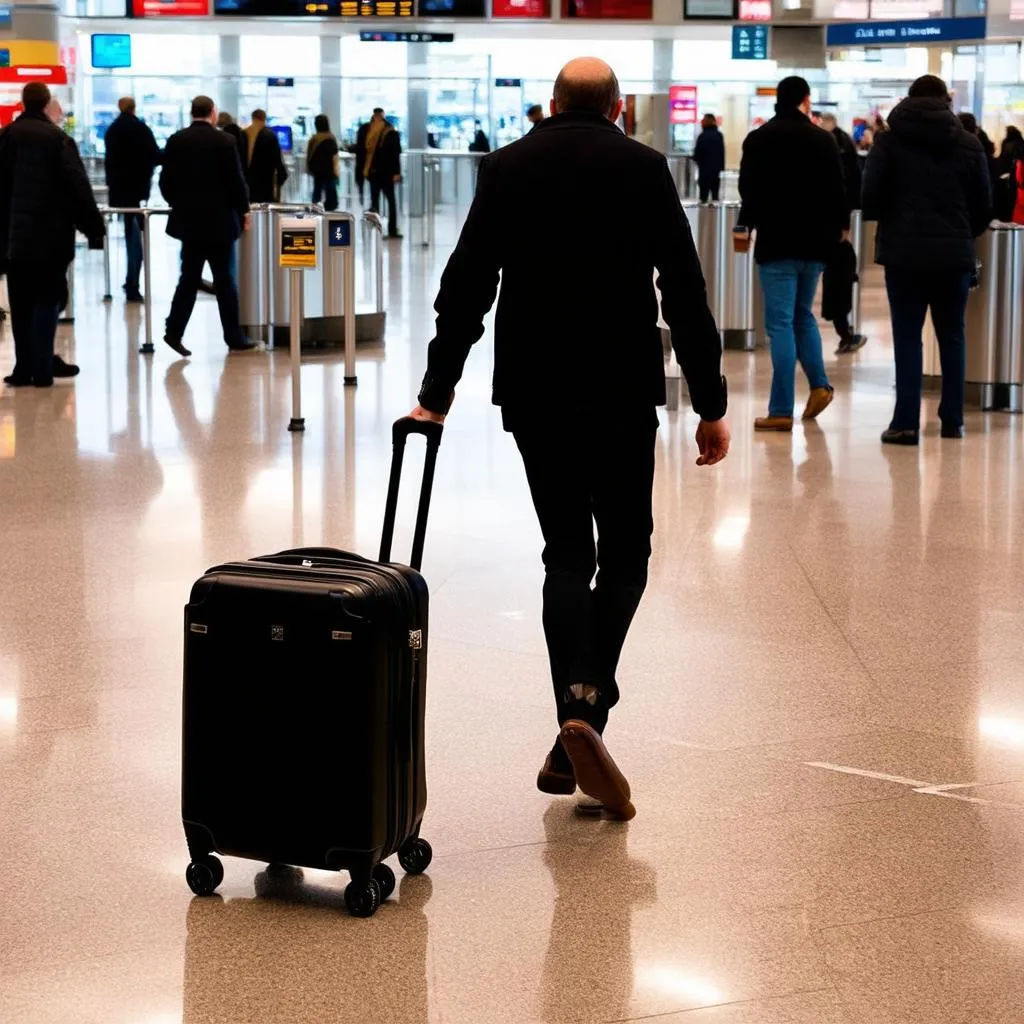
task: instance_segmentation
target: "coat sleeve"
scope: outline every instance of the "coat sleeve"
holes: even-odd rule
[[[148,125],[143,125],[147,134],[148,153],[151,170],[154,169],[161,164],[162,154],[159,146],[152,131]]]
[[[65,187],[70,198],[76,228],[92,242],[103,238],[106,234],[106,225],[103,217],[99,212],[93,191],[79,153],[77,145],[71,137],[67,137],[61,149],[62,167]]]
[[[498,290],[501,260],[498,244],[499,232],[493,195],[493,157],[484,157],[480,163],[476,193],[458,242],[444,271],[435,303],[436,333],[428,348],[428,363],[418,400],[424,408],[437,413],[447,413],[471,348],[483,334],[483,319],[493,304]]]
[[[761,169],[758,153],[758,144],[755,132],[750,134],[744,140],[739,171],[738,186],[741,202],[741,207],[738,219],[738,224],[751,229],[757,228],[761,210],[761,193],[764,176]]]
[[[889,164],[886,144],[881,137],[872,147],[868,154],[864,169],[862,185],[862,202],[863,220],[868,221],[879,221],[884,212],[885,198],[889,192],[888,176],[889,172]]]
[[[162,167],[159,182],[159,189],[168,206],[175,207],[178,195],[177,180],[177,167],[176,154],[177,144],[176,139],[173,135],[168,141],[162,155]]]
[[[703,420],[712,421],[722,418],[726,412],[727,402],[725,384],[721,374],[722,347],[718,329],[708,304],[705,282],[688,222],[681,206],[667,162],[663,158],[658,164],[658,176],[653,193],[656,198],[655,239],[654,255],[663,316],[671,331],[672,344],[686,380],[694,409]]]

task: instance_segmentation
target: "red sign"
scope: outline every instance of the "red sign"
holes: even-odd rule
[[[39,65],[26,65],[28,66],[0,68],[0,84],[26,84],[30,82],[41,82],[52,85],[66,85],[68,80],[66,70],[63,66]]]
[[[651,20],[653,16],[653,0],[561,0],[561,11],[563,19],[579,18],[584,19]]]
[[[210,0],[132,0],[132,12],[134,17],[157,17],[161,16],[180,17],[188,17],[207,16],[210,12]]]
[[[696,86],[688,86],[674,85],[669,88],[670,123],[678,125],[687,124],[696,124],[698,119],[697,113],[698,105],[698,90]]]
[[[772,0],[740,0],[738,14],[740,21],[772,21]]]
[[[492,16],[496,18],[516,18],[547,19],[551,17],[551,5],[550,0],[493,0]]]

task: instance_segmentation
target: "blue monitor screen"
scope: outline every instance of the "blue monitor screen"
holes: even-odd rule
[[[93,34],[91,38],[92,60],[93,67],[99,69],[131,68],[131,36],[127,34]]]
[[[270,125],[271,128],[277,136],[282,152],[289,153],[293,150],[293,135],[291,126],[279,125]]]

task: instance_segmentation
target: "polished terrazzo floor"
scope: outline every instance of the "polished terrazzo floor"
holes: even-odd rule
[[[192,581],[207,565],[306,543],[375,552],[389,453],[389,423],[412,405],[430,332],[429,304],[444,256],[409,243],[389,250],[387,351],[360,353],[358,390],[345,390],[337,356],[311,357],[302,368],[307,433],[288,435],[289,363],[285,353],[226,356],[211,299],[201,300],[189,337],[195,358],[137,357],[140,310],[104,305],[97,254],[79,254],[78,321],[60,342],[84,367],[77,384],[0,395],[0,509],[4,554],[0,586],[0,1017],[5,1024],[520,1024],[654,1020],[662,1024],[1022,1024],[1024,1016],[1024,488],[1020,418],[972,412],[965,442],[941,442],[933,428],[918,450],[879,447],[891,400],[884,308],[876,289],[867,298],[871,346],[833,371],[838,400],[817,424],[784,436],[754,437],[751,420],[766,407],[768,356],[729,353],[734,453],[714,471],[695,468],[692,414],[662,414],[651,585],[623,657],[623,698],[607,741],[631,779],[639,816],[627,826],[578,818],[571,802],[537,794],[533,776],[554,735],[540,625],[539,536],[514,448],[488,403],[489,352],[475,352],[443,445],[425,571],[433,589],[428,745],[430,800],[424,831],[436,850],[429,876],[407,879],[372,921],[352,920],[342,908],[343,878],[309,871],[300,886],[267,879],[260,864],[229,859],[220,898],[194,900],[182,876],[187,859],[178,814],[181,610]],[[155,255],[157,324],[168,304],[175,254],[162,244]],[[7,328],[0,337],[0,369],[13,355]],[[453,226],[440,218],[440,242],[450,244]]]

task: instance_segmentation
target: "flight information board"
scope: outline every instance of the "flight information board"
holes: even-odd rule
[[[365,17],[396,18],[412,17],[414,13],[414,0],[340,0],[340,15],[344,17]]]

